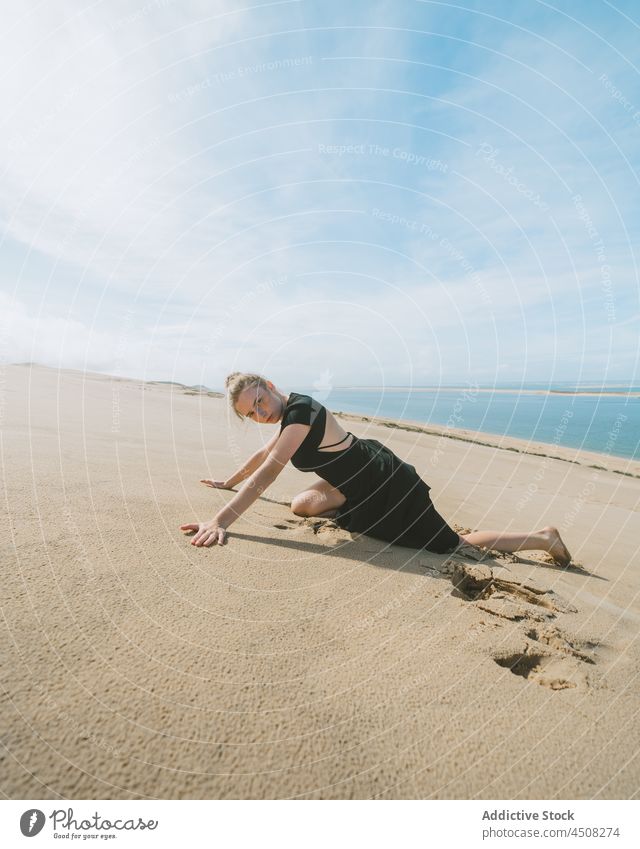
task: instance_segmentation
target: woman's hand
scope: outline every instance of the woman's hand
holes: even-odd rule
[[[221,525],[215,519],[207,522],[193,523],[184,524],[179,527],[183,531],[194,531],[196,532],[191,542],[192,545],[201,546],[210,546],[214,544],[225,545],[227,536],[226,528]]]
[[[201,479],[200,482],[210,487],[224,489],[233,490],[233,486],[231,486],[225,481],[216,480],[208,479]]]

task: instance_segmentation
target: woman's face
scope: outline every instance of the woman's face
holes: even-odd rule
[[[266,388],[256,386],[248,387],[241,392],[236,403],[236,410],[242,415],[258,423],[266,423],[275,424],[281,419],[285,404],[280,394],[272,383],[268,382]]]

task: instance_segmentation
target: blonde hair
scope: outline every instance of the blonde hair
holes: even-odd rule
[[[236,405],[239,395],[247,388],[255,385],[259,388],[267,388],[267,379],[260,375],[251,373],[233,372],[226,377],[225,384],[230,405],[234,413],[241,420],[245,419],[236,409]]]

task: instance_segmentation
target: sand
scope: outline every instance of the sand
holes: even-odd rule
[[[467,546],[453,557],[387,545],[366,536],[354,537],[327,521],[296,518],[287,507],[293,495],[315,479],[288,466],[261,499],[231,527],[226,547],[194,548],[179,524],[209,517],[234,494],[204,487],[199,478],[227,476],[275,431],[229,418],[225,400],[178,385],[140,382],[35,366],[4,366],[0,379],[2,482],[2,792],[6,798],[435,798],[538,799],[637,798],[640,792],[639,656],[637,634],[640,621],[637,464],[601,456],[598,469],[577,451],[562,460],[529,452],[515,439],[484,446],[453,432],[427,433],[344,416],[350,431],[383,441],[422,473],[438,510],[459,529],[531,530],[551,523],[559,526],[578,566],[562,570],[541,551],[495,556]]]

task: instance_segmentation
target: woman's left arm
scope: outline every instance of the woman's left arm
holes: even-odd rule
[[[284,429],[275,445],[263,463],[246,481],[242,488],[227,505],[219,511],[213,519],[207,522],[183,524],[180,529],[184,531],[197,531],[190,543],[197,546],[226,543],[226,529],[255,502],[258,498],[276,479],[286,464],[298,449],[308,434],[310,426],[301,424],[291,424]]]

